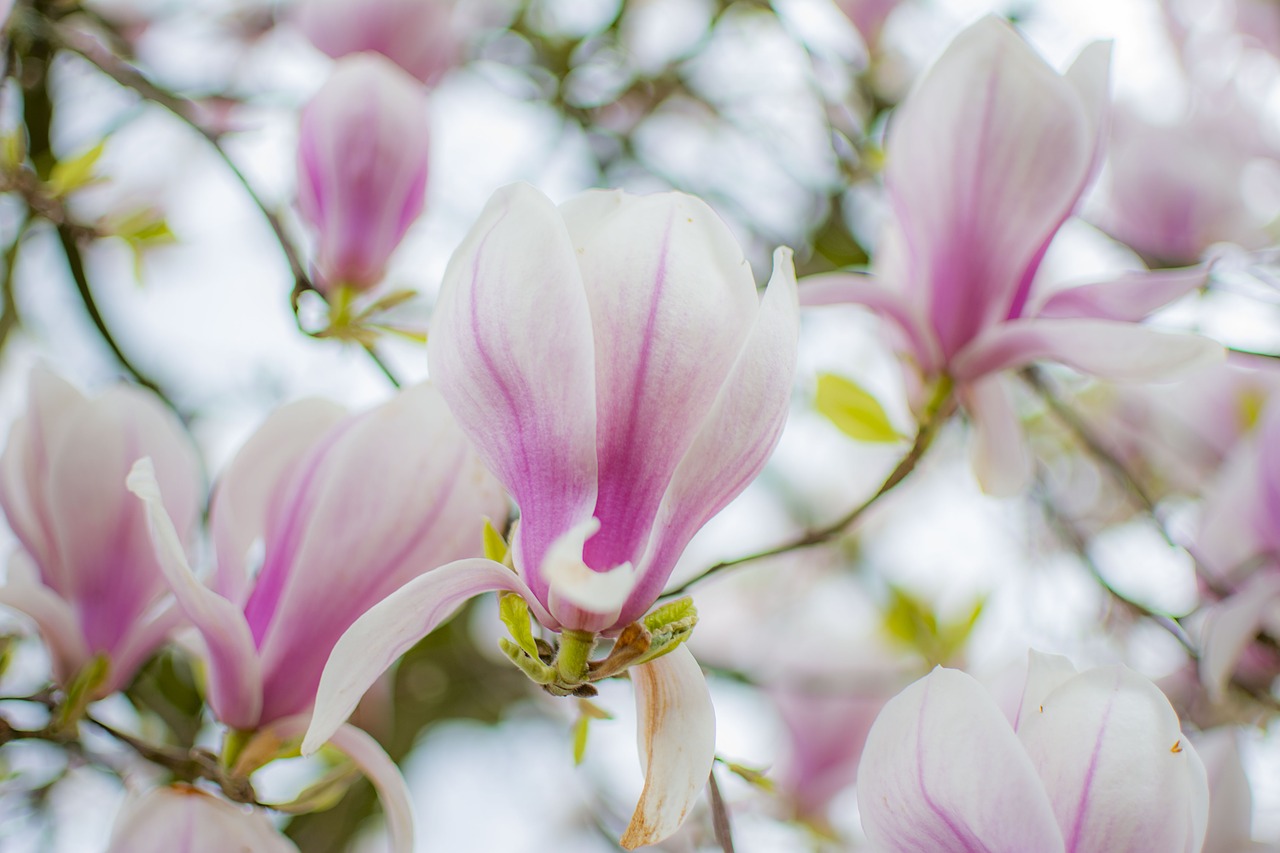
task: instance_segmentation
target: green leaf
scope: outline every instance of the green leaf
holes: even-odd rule
[[[656,632],[667,626],[684,620],[693,617],[696,622],[697,611],[691,597],[684,597],[666,604],[656,609],[645,616],[643,621],[646,628],[652,632]]]
[[[488,518],[485,517],[483,531],[483,551],[485,558],[504,564],[508,555],[508,546],[502,536],[496,529]]]
[[[88,706],[95,698],[95,693],[106,681],[109,674],[110,662],[106,654],[100,653],[96,655],[77,672],[67,690],[64,702],[58,711],[55,728],[59,730],[66,730],[75,726],[83,716]]]
[[[883,443],[900,441],[906,438],[894,428],[882,406],[873,395],[851,380],[825,373],[818,376],[816,400],[816,409],[845,434],[858,441]]]
[[[773,793],[776,789],[773,780],[767,777],[764,770],[752,768],[744,765],[719,759],[727,769],[753,786],[769,793]]]
[[[591,718],[585,714],[581,714],[578,718],[574,726],[573,757],[575,765],[580,765],[584,758],[588,739],[589,727]]]
[[[91,148],[69,159],[59,161],[53,166],[48,183],[50,190],[54,196],[62,197],[95,181],[94,169],[105,148],[106,139]]]
[[[528,606],[522,597],[516,594],[507,592],[501,595],[499,599],[500,607],[500,617],[518,646],[535,660],[539,659],[537,648],[532,632]]]

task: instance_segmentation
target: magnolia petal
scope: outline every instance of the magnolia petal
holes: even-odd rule
[[[619,611],[635,585],[636,577],[633,567],[628,561],[605,571],[595,571],[584,563],[583,556],[585,544],[600,528],[600,520],[591,518],[572,528],[553,542],[545,555],[540,569],[550,586],[549,609],[560,625],[570,629],[596,631],[611,627],[616,622]]]
[[[1258,575],[1236,594],[1212,606],[1209,610],[1204,624],[1199,669],[1201,681],[1215,702],[1223,700],[1228,685],[1245,650],[1256,638],[1270,613],[1280,608],[1280,578],[1274,574]]]
[[[548,588],[535,570],[554,538],[591,515],[596,499],[595,347],[591,315],[571,240],[560,213],[545,196],[527,184],[515,184],[497,191],[447,267],[433,318],[429,347],[430,373],[463,430],[521,508],[521,536],[515,564],[527,573],[531,589],[544,600]]]
[[[526,599],[541,622],[544,615],[528,588],[518,576],[502,565],[485,559],[473,558],[453,562],[414,579],[375,605],[355,621],[336,643],[321,676],[311,723],[302,746],[302,754],[311,754],[326,742],[350,715],[365,692],[395,660],[454,613],[462,603],[482,593],[499,590],[516,592]]]
[[[1208,270],[1202,266],[1179,269],[1128,273],[1115,279],[1078,285],[1060,290],[1049,296],[1034,314],[1041,318],[1088,318],[1138,322],[1156,310],[1205,285],[1208,277]]]
[[[1226,357],[1222,344],[1200,335],[1165,332],[1125,322],[1089,319],[1027,319],[1000,324],[983,334],[952,361],[952,373],[957,382],[968,382],[995,372],[1022,367],[1038,360],[1056,361],[1085,373],[1112,380],[1135,381],[1170,379],[1200,367],[1220,362]]]
[[[618,191],[589,191],[565,203],[560,209],[576,251],[594,326],[599,492],[593,515],[601,520],[602,530],[586,544],[585,561],[595,569],[637,560],[644,551],[656,513],[672,474],[697,434],[758,315],[759,303],[753,274],[735,237],[715,212],[700,199],[680,192],[635,196]]]
[[[864,830],[872,843],[887,850],[938,853],[1029,853],[1063,853],[1063,842],[1050,803],[1030,761],[1000,709],[977,681],[961,671],[938,668],[887,703],[868,735],[858,773],[857,794]],[[982,768],[981,780],[975,779],[975,768]]]
[[[1005,21],[989,15],[959,34],[889,121],[885,179],[905,241],[905,269],[880,270],[890,281],[902,281],[906,298],[925,307],[944,354],[951,357],[987,326],[1017,313],[1045,247],[1075,205],[1089,172],[1096,142],[1095,126],[1076,87],[1050,68]]]
[[[10,559],[5,583],[0,586],[0,604],[25,615],[35,623],[48,650],[56,679],[64,685],[89,661],[91,654],[80,631],[76,615],[68,603],[41,582],[35,568],[24,554],[16,553]]]
[[[1250,846],[1253,805],[1252,792],[1241,759],[1235,726],[1224,726],[1200,733],[1195,742],[1196,750],[1205,765],[1211,794],[1208,827],[1203,848],[1204,853],[1245,853],[1256,848]]]
[[[680,827],[708,780],[715,757],[715,723],[714,710],[702,671],[687,646],[681,645],[671,652],[630,670],[636,697],[639,750],[645,773],[645,783],[640,800],[620,843],[627,850],[663,841]]]
[[[209,702],[219,720],[232,727],[248,729],[257,726],[262,701],[261,666],[249,627],[240,609],[199,582],[191,570],[177,532],[163,502],[151,459],[144,458],[135,463],[126,480],[127,488],[142,501],[157,559],[180,607],[203,637],[209,654]]]
[[[248,570],[245,561],[252,543],[263,536],[270,525],[273,514],[283,503],[282,486],[294,468],[326,431],[346,413],[343,407],[326,400],[306,399],[280,407],[266,420],[240,449],[221,477],[211,501],[210,524],[217,556],[213,587],[220,595],[236,603],[242,603],[247,594]]]
[[[639,580],[621,614],[620,625],[641,617],[659,596],[683,550],[694,534],[748,485],[765,466],[781,434],[789,408],[795,368],[799,326],[797,288],[790,249],[780,248],[774,254],[774,270],[753,328],[689,450],[685,454],[665,493],[649,548],[641,562]]]
[[[330,744],[348,757],[373,785],[383,809],[391,850],[395,853],[411,853],[414,849],[414,831],[413,812],[408,787],[396,764],[374,738],[366,732],[347,724],[342,724],[327,738]],[[300,737],[306,733],[310,720],[309,715],[297,715],[274,722],[270,728],[283,742]]]
[[[180,627],[186,623],[186,616],[173,598],[165,598],[134,624],[112,656],[108,678],[101,691],[103,695],[125,688],[149,657]]]
[[[1067,82],[1074,88],[1084,108],[1084,115],[1092,132],[1093,150],[1090,167],[1079,190],[1083,191],[1096,175],[1105,154],[1110,122],[1110,75],[1113,46],[1111,41],[1096,41],[1085,46],[1064,75]]]
[[[1017,733],[1049,795],[1068,850],[1077,853],[1145,853],[1156,850],[1172,853],[1199,853],[1206,830],[1209,795],[1205,770],[1189,741],[1182,734],[1176,714],[1161,691],[1145,678],[1122,665],[1089,670],[1065,682],[1045,697],[1042,706],[1024,720]]]
[[[242,805],[233,804],[192,786],[181,784],[153,789],[141,795],[131,794],[117,816],[106,853],[225,853],[229,851],[247,851],[251,853],[297,853],[298,848],[276,829],[261,810],[247,811]]]
[[[1028,656],[1028,664],[1026,681],[1014,728],[1019,729],[1024,721],[1030,716],[1038,714],[1047,696],[1058,687],[1078,674],[1074,664],[1065,656],[1047,654],[1030,649]]]
[[[969,446],[972,470],[984,492],[995,497],[1009,497],[1020,493],[1032,479],[1033,464],[1015,407],[1009,382],[1003,376],[985,376],[960,388],[960,395],[973,429]]]
[[[936,343],[931,335],[922,330],[920,317],[897,291],[892,290],[877,278],[870,275],[849,273],[826,273],[803,278],[798,290],[800,305],[807,307],[844,304],[862,305],[894,323],[905,339],[909,351],[920,365],[933,365],[939,357]]]

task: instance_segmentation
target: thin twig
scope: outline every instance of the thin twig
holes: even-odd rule
[[[708,779],[708,793],[714,836],[723,853],[734,853],[734,848],[731,825],[728,812],[717,782],[713,767]]]

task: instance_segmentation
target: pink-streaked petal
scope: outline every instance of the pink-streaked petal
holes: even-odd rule
[[[585,544],[600,528],[599,519],[591,518],[571,529],[554,541],[544,556],[541,572],[550,585],[548,608],[559,624],[566,628],[587,631],[600,631],[613,626],[622,607],[635,585],[636,578],[633,565],[626,563],[597,572],[583,562]]]
[[[887,703],[869,733],[858,772],[857,795],[864,829],[870,841],[886,850],[917,853],[1060,853],[1065,850],[1051,805],[1033,767],[1007,720],[983,687],[964,672],[938,668]]]
[[[1198,335],[1160,331],[1126,322],[1089,319],[1030,319],[1013,321],[996,326],[970,345],[952,361],[952,374],[958,382],[968,382],[995,372],[1022,367],[1039,360],[1056,361],[1087,374],[1110,380],[1139,381],[1170,379],[1225,359],[1225,348],[1215,341]]]
[[[114,692],[127,686],[137,672],[156,650],[162,646],[177,629],[186,623],[187,619],[182,610],[172,598],[166,598],[156,605],[131,627],[121,644],[112,656],[112,665],[103,692]]]
[[[636,699],[639,750],[645,774],[645,785],[639,802],[620,843],[627,850],[660,842],[674,833],[681,825],[706,784],[713,765],[715,753],[715,717],[710,695],[702,671],[687,646],[682,645],[658,659],[630,669]]]
[[[49,652],[55,678],[64,686],[89,661],[91,654],[80,631],[76,616],[70,606],[52,590],[42,584],[34,567],[25,555],[16,552],[9,560],[5,583],[0,586],[0,604],[24,615],[34,622]]]
[[[499,189],[450,261],[432,321],[429,351],[431,374],[458,421],[489,467],[510,492],[522,510],[520,546],[515,559],[536,595],[545,601],[547,586],[535,570],[553,539],[591,515],[596,499],[595,346],[590,312],[572,242],[559,211],[537,190],[523,183]]]
[[[413,810],[407,785],[395,763],[373,737],[354,726],[342,724],[327,738],[330,744],[348,757],[373,785],[382,806],[392,853],[412,853],[414,846]],[[269,728],[282,740],[291,740],[305,735],[310,719],[308,715],[296,715],[274,722]]]
[[[1204,508],[1194,540],[1194,556],[1218,581],[1233,585],[1238,582],[1240,573],[1269,549],[1266,533],[1272,525],[1270,519],[1260,512],[1266,499],[1260,492],[1259,473],[1267,470],[1262,457],[1271,437],[1270,423],[1280,424],[1280,419],[1267,416],[1255,436],[1244,437],[1225,461],[1205,493]]]
[[[1203,629],[1199,671],[1201,680],[1213,701],[1220,701],[1225,695],[1227,687],[1245,650],[1256,638],[1271,613],[1280,611],[1280,577],[1273,573],[1256,576],[1234,595],[1212,606],[1208,611]]]
[[[959,393],[972,427],[969,447],[972,470],[984,492],[997,497],[1009,497],[1020,493],[1030,482],[1033,471],[1032,459],[1024,437],[1012,395],[1013,390],[1005,377],[993,375],[984,377],[961,387]]]
[[[1041,318],[1088,318],[1138,322],[1156,310],[1201,287],[1206,283],[1208,272],[1203,266],[1179,269],[1128,273],[1114,279],[1073,286],[1053,293],[1034,314]]]
[[[1026,681],[1014,727],[1016,731],[1029,716],[1039,714],[1046,697],[1054,690],[1079,673],[1072,662],[1064,656],[1047,654],[1032,650],[1029,651]]]
[[[227,802],[214,795],[185,784],[156,788],[141,795],[131,794],[117,816],[106,853],[226,853],[231,850],[246,853],[298,853],[298,848],[275,828],[262,811]]]
[[[599,491],[593,515],[601,521],[601,531],[586,543],[585,561],[600,570],[639,559],[648,540],[653,520],[673,472],[696,436],[755,321],[760,306],[753,275],[736,239],[713,210],[696,197],[676,192],[633,197],[619,191],[591,191],[566,202],[560,209],[575,249],[590,308],[594,336]]]
[[[688,541],[706,522],[739,494],[764,467],[778,441],[788,412],[795,368],[799,324],[795,277],[790,250],[783,248],[774,253],[774,270],[755,323],[696,438],[675,471],[660,508],[654,534],[642,562],[638,582],[620,616],[621,625],[640,617],[659,596]]]
[[[240,449],[219,480],[211,503],[210,524],[217,555],[216,570],[212,580],[215,591],[235,603],[242,603],[247,595],[248,569],[245,561],[252,543],[263,536],[273,517],[283,503],[282,487],[298,463],[326,431],[346,413],[341,406],[326,400],[308,399],[286,405],[275,411]]]
[[[320,680],[313,717],[302,747],[303,754],[311,754],[326,742],[350,715],[365,692],[401,655],[452,615],[461,604],[482,593],[500,590],[515,592],[526,599],[541,622],[544,615],[526,585],[510,569],[489,560],[474,558],[457,561],[417,577],[375,605],[354,622],[335,645]]]
[[[921,366],[927,369],[939,360],[940,354],[933,336],[922,328],[922,322],[916,311],[895,291],[890,289],[873,276],[848,273],[826,273],[803,278],[798,289],[800,304],[806,307],[843,304],[862,305],[892,322],[902,337],[906,348]]]
[[[1053,804],[1068,853],[1199,853],[1204,836],[1208,810],[1208,790],[1205,770],[1189,741],[1183,736],[1176,714],[1161,691],[1145,678],[1121,665],[1090,670],[1066,681],[1045,697],[1037,712],[1025,718],[1018,734]]]
[[[1005,21],[989,16],[961,32],[896,112],[888,127],[886,181],[897,222],[903,229],[906,269],[878,269],[890,281],[902,281],[907,300],[927,306],[928,317],[947,357],[959,351],[985,327],[1015,315],[1046,246],[1073,208],[1089,173],[1095,145],[1095,127],[1076,88],[1044,63]]]
[[[354,53],[373,51],[386,56],[423,83],[432,84],[461,58],[460,38],[451,21],[455,3],[436,0],[305,0],[289,7],[293,20],[315,46],[330,57],[337,58]]]
[[[258,725],[262,699],[261,666],[248,625],[239,609],[229,601],[201,584],[190,568],[180,540],[164,504],[150,459],[142,458],[134,465],[127,479],[127,487],[143,504],[157,559],[180,607],[204,638],[209,657],[209,703],[220,721],[235,728],[250,729]]]
[[[440,393],[428,384],[405,389],[383,405],[334,425],[302,460],[279,494],[282,510],[266,529],[264,563],[244,610],[261,655],[264,684],[263,721],[309,709],[324,665],[339,636],[364,612],[416,576],[452,561],[482,555],[483,519],[505,517],[507,500],[496,480],[487,472],[453,419]]]
[[[1109,41],[1095,41],[1085,46],[1063,76],[1075,90],[1084,108],[1084,115],[1092,134],[1093,150],[1089,169],[1084,176],[1080,189],[1081,193],[1091,183],[1100,168],[1106,148],[1105,142],[1110,131],[1110,77],[1113,49],[1113,43]]]

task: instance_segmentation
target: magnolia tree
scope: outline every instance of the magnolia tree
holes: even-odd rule
[[[0,598],[0,847],[6,850],[797,850],[1222,853],[1280,849],[1280,397],[1280,322],[1275,225],[1280,206],[1280,7],[1265,2],[1133,3],[1134,21],[1067,2],[1010,8],[915,2],[293,0],[169,4],[19,0],[2,5],[6,49],[0,118],[2,408],[10,424],[0,465],[7,562]]]

